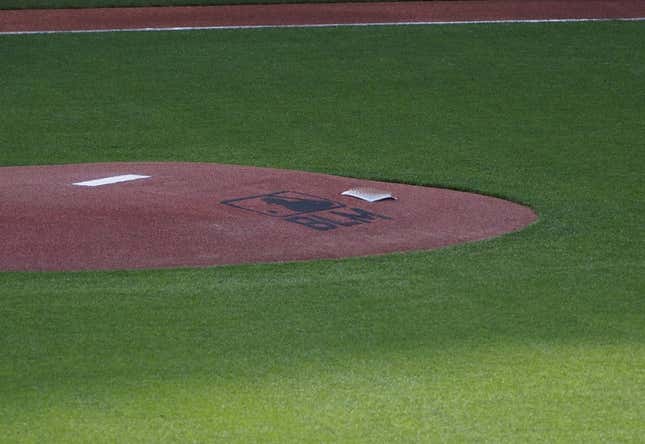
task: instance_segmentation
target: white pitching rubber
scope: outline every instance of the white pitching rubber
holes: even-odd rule
[[[80,182],[74,183],[72,184],[77,186],[94,187],[136,180],[145,179],[152,176],[129,174],[125,175],[114,176],[103,178]]]

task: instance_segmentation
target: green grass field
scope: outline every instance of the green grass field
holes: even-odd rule
[[[640,442],[645,434],[645,206],[643,197],[645,162],[645,28],[641,22],[222,31],[0,36],[1,166],[129,160],[205,161],[278,167],[471,190],[501,196],[533,206],[541,220],[523,231],[492,240],[430,252],[333,261],[172,270],[66,273],[0,273],[0,429],[2,442],[586,442]]]

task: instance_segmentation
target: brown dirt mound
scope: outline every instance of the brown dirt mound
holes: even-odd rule
[[[201,163],[114,163],[0,168],[0,270],[74,270],[152,268],[288,261],[369,255],[412,250],[426,250],[489,238],[520,229],[536,220],[536,214],[529,208],[497,198],[450,190],[370,181],[295,171]],[[392,192],[398,199],[370,203],[339,193],[353,187],[370,187]],[[129,174],[142,175],[148,178],[93,187],[73,185],[80,182]]]

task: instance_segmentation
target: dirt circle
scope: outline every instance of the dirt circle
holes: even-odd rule
[[[497,198],[451,190],[362,180],[296,171],[202,163],[112,163],[0,168],[0,270],[77,270],[155,268],[289,261],[370,255],[413,250],[427,250],[489,238],[520,229],[536,220],[537,216],[530,208]],[[397,199],[370,203],[339,193],[354,187],[372,187],[392,193]]]

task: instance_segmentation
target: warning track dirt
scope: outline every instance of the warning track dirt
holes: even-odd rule
[[[370,255],[413,250],[425,250],[485,239],[521,229],[538,218],[530,208],[497,198],[451,190],[371,181],[296,171],[202,163],[112,163],[0,168],[0,270],[71,270],[156,268],[289,261]],[[370,203],[340,193],[353,187],[370,187],[386,190],[398,198]]]
[[[428,1],[284,4],[233,5],[221,6],[63,9],[24,10],[0,11],[0,34],[22,33],[151,30],[268,27],[365,25],[376,24],[414,24],[525,21],[563,21],[621,19],[642,19],[645,15],[645,2],[641,0],[471,0],[467,1]]]

